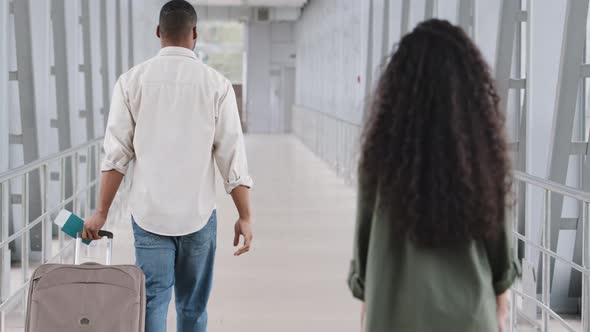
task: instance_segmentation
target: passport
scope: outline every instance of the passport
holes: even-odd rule
[[[59,213],[55,219],[54,222],[63,232],[67,234],[71,237],[75,239],[77,238],[77,233],[82,232],[83,228],[84,220],[71,212],[67,210],[63,209]],[[91,243],[91,240],[82,240],[83,243],[87,245]]]

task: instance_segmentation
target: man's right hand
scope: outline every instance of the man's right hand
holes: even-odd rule
[[[250,219],[238,219],[235,224],[234,229],[235,233],[234,240],[234,247],[238,247],[240,239],[240,235],[244,237],[244,242],[242,247],[237,250],[234,254],[234,256],[239,256],[249,251],[253,237],[251,223]]]
[[[99,232],[107,221],[107,215],[103,213],[96,212],[89,218],[84,222],[83,230],[82,234],[82,238],[86,240],[100,240]]]

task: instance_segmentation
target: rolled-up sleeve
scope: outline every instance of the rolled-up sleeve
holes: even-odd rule
[[[116,84],[113,93],[109,114],[104,141],[104,146],[105,156],[102,162],[101,171],[108,171],[115,170],[125,175],[130,162],[135,156],[133,145],[133,139],[135,128],[135,122],[131,112],[121,80],[120,78]]]
[[[513,247],[512,226],[509,218],[506,218],[506,222],[502,226],[496,238],[485,241],[488,258],[492,273],[492,284],[496,295],[500,295],[510,288],[516,278],[521,275],[521,268]],[[507,215],[511,214],[509,210]]]
[[[365,299],[365,286],[368,252],[375,202],[375,187],[368,183],[368,177],[361,173],[359,176],[359,182],[357,194],[357,206],[356,227],[354,240],[353,259],[351,263],[348,279],[348,285],[354,297],[362,301]]]
[[[236,187],[241,186],[252,187],[253,181],[249,174],[243,134],[237,106],[235,94],[233,88],[228,81],[220,94],[217,103],[216,119],[214,143],[214,156],[224,182],[225,189],[228,194],[232,192]]]

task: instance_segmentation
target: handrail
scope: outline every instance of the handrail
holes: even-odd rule
[[[23,284],[15,289],[4,283],[10,280],[10,264],[4,264],[0,268],[0,280],[3,287],[0,300],[0,324],[5,310],[13,300],[21,296],[30,280],[29,262],[31,250],[27,244],[32,229],[41,225],[41,264],[58,258],[62,259],[65,248],[63,231],[58,233],[59,246],[57,254],[52,253],[54,249],[49,246],[47,234],[53,230],[46,224],[52,214],[73,203],[73,213],[82,213],[85,218],[90,214],[92,195],[94,191],[94,197],[98,197],[99,177],[100,170],[97,164],[89,161],[85,164],[86,174],[84,184],[79,183],[79,161],[78,156],[86,154],[88,158],[94,158],[97,163],[100,158],[102,137],[85,142],[85,143],[51,155],[0,174],[0,183],[3,193],[8,190],[11,180],[24,176],[23,191],[24,198],[21,204],[23,210],[21,227],[14,230],[13,234],[9,234],[9,221],[8,213],[4,213],[0,226],[0,252],[3,258],[10,256],[9,244],[19,240],[24,241],[21,245],[22,277]],[[41,190],[41,208],[40,215],[35,217],[31,221],[27,212],[29,203],[28,196],[29,189],[28,183],[31,172],[40,171],[40,186],[37,190]],[[59,179],[61,191],[58,203],[48,203],[49,183],[49,166],[54,163],[60,163]],[[0,209],[5,210],[9,209],[9,195],[3,195]],[[72,192],[66,192],[65,176],[72,176]],[[77,201],[85,198],[84,211],[77,212],[81,206],[77,206]],[[67,171],[66,164],[70,158],[73,166],[71,171]]]
[[[313,112],[318,113],[329,118],[336,120],[345,124],[351,125],[351,126],[360,128],[362,124],[355,123],[349,120],[344,119],[340,117],[334,115],[330,113],[320,111],[320,110],[306,106],[298,104],[294,104],[293,107]]]
[[[99,183],[98,179],[90,182],[83,188],[73,193],[71,197],[63,201],[59,204],[43,213],[38,217],[32,221],[31,221],[8,237],[4,240],[0,241],[0,248],[4,247],[8,243],[12,242],[20,237],[24,234],[32,229],[42,222],[45,219],[51,215],[58,212],[62,209],[68,204],[72,203],[75,199],[77,197],[86,192]]]
[[[544,189],[572,198],[589,203],[590,203],[590,192],[586,192],[569,186],[560,184],[556,182],[538,177],[521,171],[513,171],[514,178],[526,183],[534,185],[537,187]]]
[[[529,184],[535,185],[537,187],[544,189],[572,198],[589,203],[590,203],[590,192],[582,191],[578,189],[536,176],[518,170],[514,170],[513,173],[514,178]],[[336,121],[356,127],[360,128],[362,126],[349,120],[343,119],[330,113],[325,112],[306,106],[295,103],[294,107],[300,109],[321,114],[321,115]]]
[[[12,169],[0,174],[0,183],[2,183],[12,179],[16,177],[21,176],[34,170],[40,168],[45,164],[51,163],[59,160],[65,157],[72,155],[81,150],[90,146],[94,145],[105,138],[101,137],[100,138],[96,138],[85,143],[62,151],[52,154],[48,156],[29,163],[16,168]]]
[[[512,287],[511,291],[515,293],[519,296],[530,301],[536,302],[539,307],[543,310],[547,312],[554,319],[559,323],[566,329],[571,332],[576,332],[567,322],[554,311],[551,308],[544,304],[539,302],[536,298],[530,296]]]
[[[543,253],[557,260],[571,268],[583,274],[590,275],[590,269],[586,268],[567,259],[557,254],[549,249],[544,248],[544,247],[533,242],[525,236],[521,234],[514,230],[512,233],[514,237],[524,242]]]

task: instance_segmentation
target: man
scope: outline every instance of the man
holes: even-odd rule
[[[244,237],[244,243],[234,254],[238,256],[249,251],[252,238],[248,190],[253,184],[248,172],[244,143],[235,95],[231,83],[221,75],[201,62],[193,52],[197,36],[195,9],[187,1],[175,0],[167,3],[162,7],[156,34],[160,39],[162,48],[157,56],[121,75],[115,86],[104,143],[105,157],[102,166],[101,190],[96,213],[85,221],[83,236],[88,239],[99,239],[98,232],[105,223],[109,208],[131,160],[135,160],[129,201],[135,240],[136,262],[146,275],[146,332],[165,331],[169,303],[174,285],[178,331],[205,331],[207,322],[206,307],[212,284],[212,274],[216,242],[215,180],[214,159],[224,180],[225,188],[231,194],[240,218],[235,224],[234,247],[239,244],[240,235]]]

